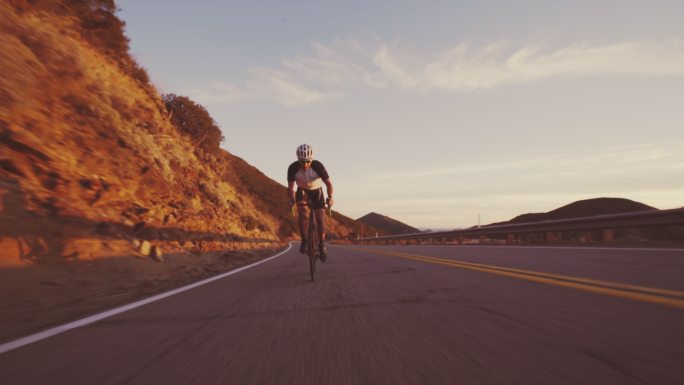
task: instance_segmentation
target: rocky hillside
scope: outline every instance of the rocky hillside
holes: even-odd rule
[[[396,235],[414,233],[420,232],[420,230],[394,219],[374,212],[372,212],[362,217],[357,219],[357,221],[387,234],[392,235]]]
[[[149,82],[146,72],[130,57],[122,23],[115,15],[114,0],[85,0],[65,2],[56,0],[9,0],[0,4],[0,109],[0,265],[124,255],[139,252],[161,258],[162,252],[192,250],[201,251],[269,245],[295,236],[294,222],[290,215],[284,186],[268,178],[243,160],[219,149],[222,138],[220,131],[205,109],[188,99],[172,95],[161,96]],[[350,236],[354,231],[341,215],[341,223],[333,220],[331,234],[338,237]]]

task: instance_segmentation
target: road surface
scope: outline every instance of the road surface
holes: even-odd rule
[[[109,318],[0,354],[0,377],[2,384],[477,384],[684,384],[684,250],[619,250],[609,249],[449,246],[329,246],[329,262],[319,266],[317,281],[309,282],[307,259],[294,248],[290,252],[253,268]]]

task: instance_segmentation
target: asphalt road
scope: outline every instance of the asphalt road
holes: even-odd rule
[[[309,282],[307,258],[293,250],[269,262],[197,288],[58,335],[0,355],[0,383],[7,384],[516,384],[684,384],[684,251],[539,248],[420,246],[370,247],[329,246],[329,262],[320,266],[316,283]]]

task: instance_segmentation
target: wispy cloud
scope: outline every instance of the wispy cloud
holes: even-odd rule
[[[286,72],[264,68],[254,68],[247,71],[249,81],[243,86],[220,82],[215,82],[203,89],[194,89],[189,91],[190,96],[202,103],[209,104],[217,104],[232,103],[247,100],[271,100],[288,107],[300,107],[336,97],[336,93],[316,91],[296,81]]]
[[[480,163],[458,164],[444,167],[411,169],[372,175],[370,179],[386,181],[395,181],[414,180],[423,178],[430,179],[437,177],[459,178],[490,173],[497,175],[504,175],[516,172],[524,172],[524,178],[542,178],[550,176],[572,176],[574,180],[585,178],[595,178],[599,176],[618,175],[627,171],[631,174],[661,172],[684,171],[684,141],[673,141],[661,143],[647,143],[635,145],[608,147],[601,152],[579,156],[573,153],[546,154],[524,159],[514,159],[510,161],[491,163]]]
[[[383,189],[355,190],[349,186],[339,186],[349,190],[348,199],[363,202],[363,207],[352,207],[360,216],[371,209],[398,218],[414,218],[411,224],[447,227],[457,224],[475,224],[479,213],[483,214],[488,222],[509,219],[516,215],[530,211],[547,211],[576,200],[600,197],[621,197],[637,200],[647,204],[658,202],[665,208],[682,207],[684,191],[684,156],[684,141],[675,141],[611,147],[598,153],[584,154],[553,154],[505,161],[459,164],[448,167],[405,170],[368,175],[361,180],[355,180],[353,185],[382,185]]]
[[[499,86],[535,82],[561,77],[597,75],[649,75],[653,76],[684,75],[684,43],[677,39],[666,41],[628,41],[601,45],[582,42],[554,48],[547,44],[529,44],[518,46],[502,42],[480,45],[464,42],[445,49],[426,54],[377,39],[362,42],[351,39],[334,41],[331,45],[313,44],[311,55],[285,59],[275,68],[251,68],[246,71],[247,79],[242,86],[217,83],[204,90],[195,90],[194,95],[203,101],[213,103],[231,102],[247,99],[270,99],[287,106],[304,106],[340,96],[354,88],[386,89],[391,88],[424,92],[435,90],[464,91],[493,88]]]
[[[595,46],[585,43],[579,43],[556,49],[545,49],[540,46],[530,45],[514,50],[501,44],[494,44],[480,48],[473,49],[466,44],[462,44],[437,56],[434,60],[425,64],[422,71],[412,73],[409,79],[409,86],[422,88],[467,89],[489,88],[501,85],[537,81],[554,77],[610,74],[667,75],[684,75],[684,46],[679,40],[665,43],[628,42],[609,45]],[[400,84],[407,84],[407,79],[403,76],[395,80]]]
[[[290,107],[296,107],[315,103],[332,96],[332,94],[328,94],[310,89],[293,79],[288,73],[281,71],[262,68],[249,69],[248,73],[253,78],[248,89],[260,98],[273,97],[277,102]]]
[[[188,94],[194,99],[198,100],[203,103],[210,104],[219,104],[236,102],[242,100],[248,99],[254,97],[252,92],[234,85],[218,81],[217,81],[202,89],[191,89]]]

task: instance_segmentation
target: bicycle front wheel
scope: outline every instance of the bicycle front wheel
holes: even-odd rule
[[[318,251],[319,244],[318,239],[318,234],[315,220],[312,219],[309,224],[309,232],[308,236],[309,240],[309,245],[308,252],[310,263],[310,275],[311,281],[314,281],[315,273],[316,262],[318,258],[319,249]],[[310,214],[313,215],[313,213]]]

